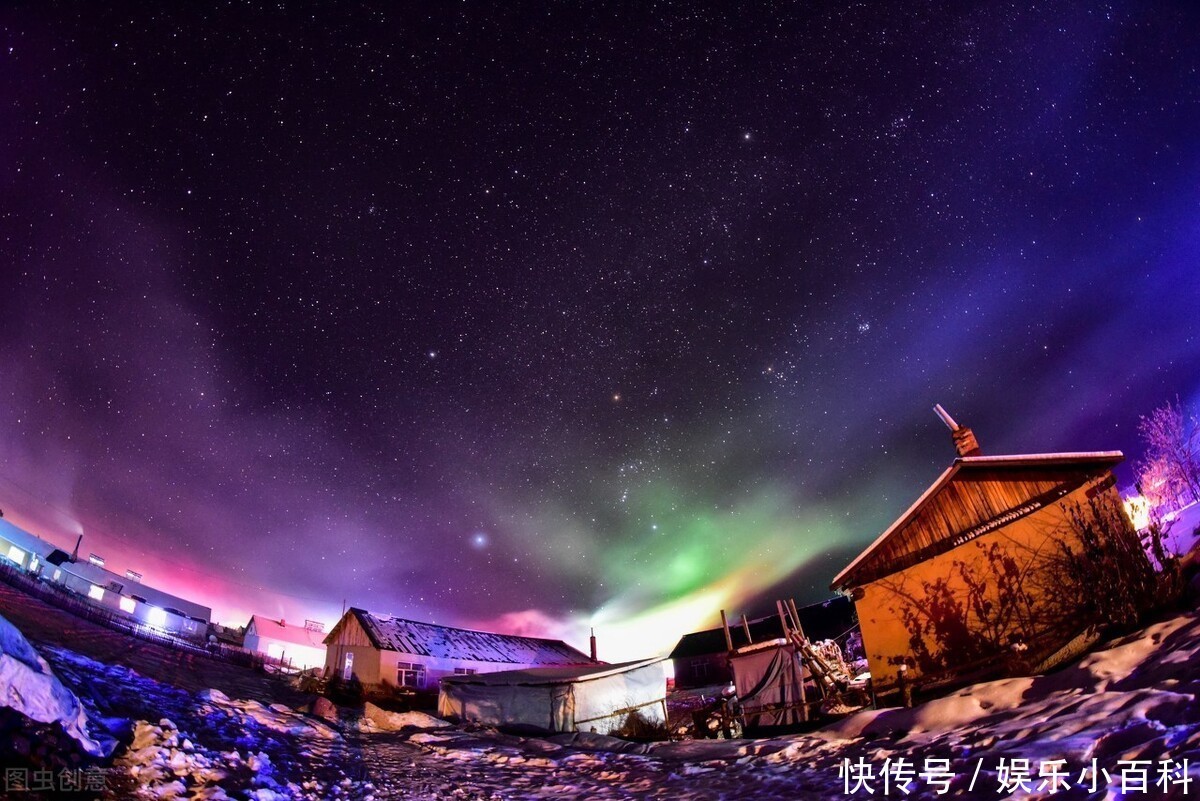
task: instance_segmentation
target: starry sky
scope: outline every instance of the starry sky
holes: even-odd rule
[[[1136,419],[1170,397],[1200,405],[1200,47],[1200,8],[1191,3],[957,4],[255,3],[163,4],[10,3],[0,14],[0,500],[6,518],[55,541],[144,573],[146,582],[213,605],[216,619],[241,625],[251,613],[334,621],[345,603],[416,619],[565,638],[583,648],[591,625],[608,659],[669,650],[680,632],[716,624],[718,611],[767,613],[777,597],[822,601],[833,576],[915,498],[954,457],[948,433],[930,409],[938,401],[975,431],[987,453],[1120,448],[1137,460]]]

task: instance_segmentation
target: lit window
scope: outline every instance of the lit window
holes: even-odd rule
[[[105,589],[93,583],[88,590],[88,596],[97,601],[103,601]]]
[[[420,689],[424,687],[425,681],[426,670],[425,666],[417,663],[409,663],[401,662],[397,664],[398,670],[398,686],[415,688]]]
[[[61,579],[62,571],[56,568],[53,573],[52,577],[54,581],[58,581]]]
[[[15,545],[11,545],[8,551],[8,559],[19,565],[23,565],[26,553]]]
[[[160,608],[150,607],[147,613],[147,621],[149,625],[156,627],[162,628],[166,626],[167,618],[167,614],[165,610]]]
[[[135,611],[136,603],[132,598],[121,597],[119,603],[120,609],[125,612],[131,614]]]

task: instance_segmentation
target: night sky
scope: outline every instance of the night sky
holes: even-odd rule
[[[787,4],[702,7],[686,3],[177,4],[34,2],[0,10],[0,506],[8,519],[58,542],[144,573],[146,582],[214,605],[216,619],[243,625],[250,613],[333,621],[345,603],[416,619],[563,637],[583,648],[591,624],[608,659],[667,651],[682,631],[716,624],[718,611],[765,613],[779,596],[810,603],[829,597],[828,582],[950,463],[954,449],[931,405],[940,402],[976,432],[986,453],[1119,449],[1138,458],[1137,418],[1169,398],[1200,405],[1200,7],[1193,3],[1078,5]]]

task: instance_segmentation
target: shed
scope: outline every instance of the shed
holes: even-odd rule
[[[727,683],[732,677],[723,629],[721,627],[686,634],[678,641],[669,656],[673,663],[676,688],[692,688]],[[811,641],[838,640],[844,646],[845,635],[857,629],[853,602],[842,595],[825,601],[803,607],[798,610],[801,625]],[[751,638],[755,644],[784,637],[781,621],[777,614],[748,621]],[[743,625],[732,624],[729,629],[735,649],[748,645]]]
[[[1111,469],[1124,458],[1118,451],[982,456],[972,434],[942,413],[952,428],[960,455],[907,510],[833,580],[832,588],[850,593],[855,601],[867,658],[877,690],[896,685],[901,675],[932,681],[1046,669],[1088,626],[1127,611],[1133,598],[1152,587],[1153,574],[1137,536],[1123,512]]]
[[[351,608],[343,615],[324,641],[327,647],[325,675],[348,680],[353,677],[365,685],[431,689],[437,687],[439,679],[445,676],[475,674],[536,667],[597,664],[594,660],[562,641],[477,631],[415,621]]]
[[[589,665],[511,670],[472,676],[451,676],[441,679],[438,715],[486,725],[520,725],[553,732],[585,731],[606,734],[622,729],[634,714],[649,724],[666,725],[666,691],[665,656],[651,659],[611,665]]]
[[[781,637],[735,649],[729,656],[737,696],[742,709],[745,733],[754,735],[801,724],[805,721],[805,698],[818,698],[818,691],[793,642],[786,638]]]

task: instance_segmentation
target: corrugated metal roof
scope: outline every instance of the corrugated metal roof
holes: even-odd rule
[[[593,664],[588,656],[561,641],[476,631],[408,620],[352,608],[349,612],[355,615],[376,647],[385,650],[428,657],[527,665],[570,665]]]

